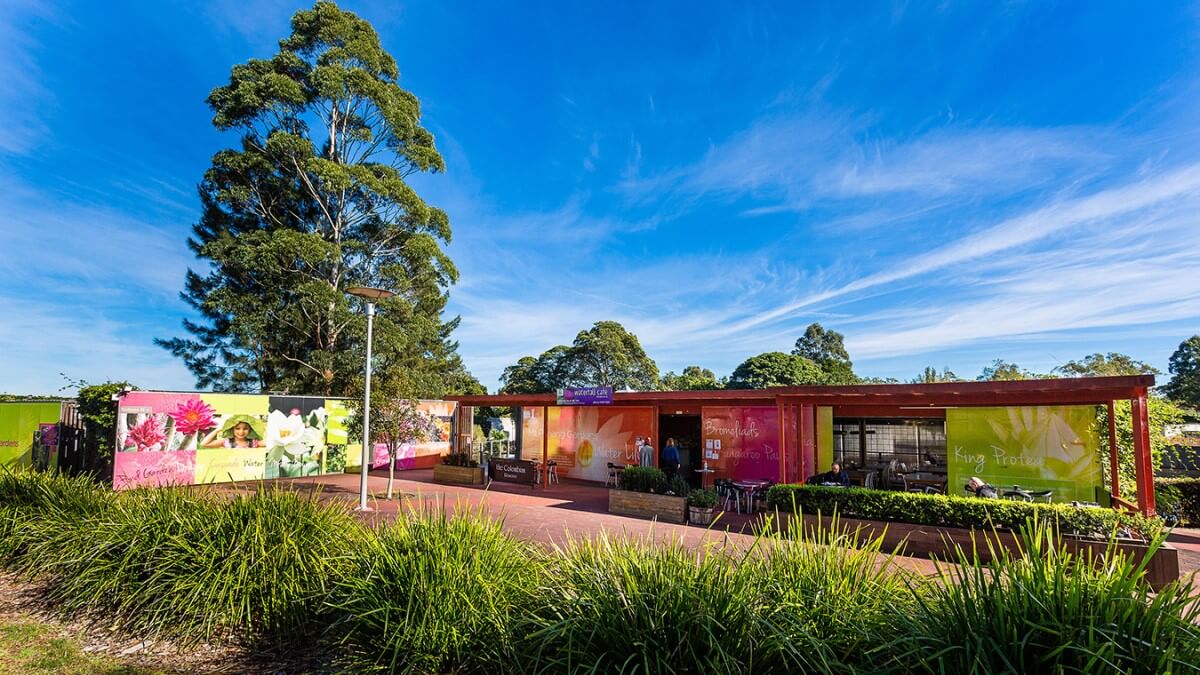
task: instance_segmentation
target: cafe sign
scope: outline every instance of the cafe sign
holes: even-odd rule
[[[611,405],[613,401],[613,389],[610,385],[601,387],[575,388],[560,388],[556,390],[558,406],[584,405]]]
[[[536,468],[533,462],[519,460],[491,459],[490,464],[493,481],[506,482],[535,485],[537,476]]]

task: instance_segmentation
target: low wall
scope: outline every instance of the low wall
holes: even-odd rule
[[[609,513],[657,519],[666,522],[682,524],[686,522],[686,499],[682,497],[669,496],[623,490],[609,490]]]

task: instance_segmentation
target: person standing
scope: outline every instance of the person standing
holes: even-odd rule
[[[662,453],[662,467],[667,476],[668,480],[674,477],[680,465],[680,454],[673,438],[668,438]]]
[[[645,467],[654,466],[653,460],[654,456],[654,449],[648,437],[642,440],[642,444],[639,448],[639,465]]]

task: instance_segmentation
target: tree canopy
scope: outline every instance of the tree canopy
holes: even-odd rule
[[[828,384],[852,384],[860,380],[853,372],[853,365],[844,344],[844,337],[841,333],[823,328],[820,323],[812,323],[806,329],[804,335],[797,339],[792,354],[805,358],[814,363],[825,373]]]
[[[445,170],[432,135],[421,124],[418,98],[398,85],[399,69],[368,22],[324,0],[293,15],[290,33],[274,56],[233,66],[228,84],[215,88],[208,98],[216,129],[239,133],[239,146],[217,152],[200,186],[202,214],[188,243],[205,267],[188,271],[182,296],[202,317],[183,322],[189,336],[156,341],[186,362],[201,388],[334,395],[347,393],[362,369],[365,332],[362,300],[346,296],[348,286],[372,286],[390,289],[398,295],[380,302],[376,330],[382,368],[408,368],[414,394],[437,395],[468,380],[450,336],[458,320],[442,321],[448,286],[457,280],[457,270],[441,248],[451,237],[447,214],[427,204],[406,182],[411,174]]]
[[[1036,379],[1042,379],[1046,377],[1024,369],[1014,363],[1008,362],[997,358],[991,365],[985,367],[980,375],[976,379],[980,381],[1002,381]]]
[[[1200,410],[1200,335],[1195,335],[1182,342],[1170,358],[1168,369],[1172,376],[1171,380],[1163,387],[1164,394],[1176,403],[1194,409]]]
[[[501,377],[503,393],[545,393],[563,387],[595,385],[612,387],[616,390],[648,391],[659,387],[659,372],[656,363],[646,354],[637,337],[616,321],[598,321],[592,328],[579,332],[571,346],[559,345],[548,350],[536,358],[527,356],[505,369]]]
[[[940,372],[935,368],[931,366],[927,366],[922,373],[911,381],[915,384],[928,384],[950,382],[959,382],[963,380],[947,367],[944,367]]]
[[[1053,370],[1056,373],[1071,377],[1088,377],[1121,376],[1149,374],[1157,375],[1161,372],[1150,365],[1124,354],[1112,352],[1106,354],[1096,353],[1086,356],[1080,360],[1071,360]]]
[[[802,356],[777,352],[768,352],[751,357],[739,365],[730,376],[727,389],[757,389],[770,387],[827,384],[827,374],[812,361]]]
[[[716,390],[725,388],[725,380],[717,378],[714,371],[694,365],[685,367],[679,375],[669,371],[662,379],[662,389],[668,391]]]

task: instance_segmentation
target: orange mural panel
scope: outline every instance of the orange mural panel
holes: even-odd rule
[[[559,474],[573,478],[602,482],[607,479],[609,463],[632,464],[637,462],[636,437],[649,437],[653,424],[654,410],[650,407],[577,407],[548,407],[548,421],[549,459],[557,462]]]

